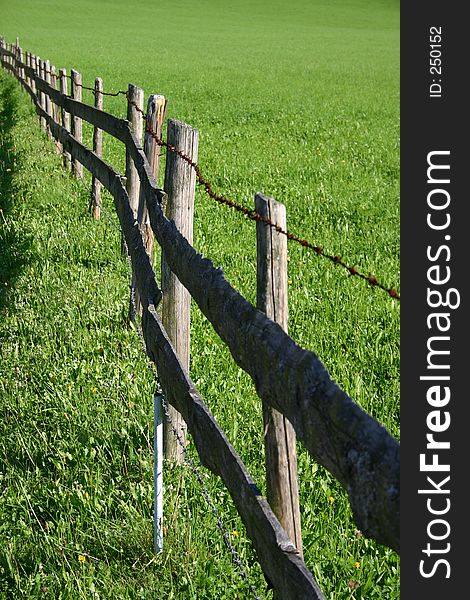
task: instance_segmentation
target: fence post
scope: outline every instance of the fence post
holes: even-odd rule
[[[140,147],[142,144],[143,114],[144,93],[143,89],[128,83],[127,101],[128,99],[127,117],[132,131],[135,137],[136,142]],[[126,146],[126,188],[131,208],[136,219],[137,217],[140,188],[140,179],[129,150]],[[138,300],[135,289],[135,279],[133,274],[132,279],[128,321],[132,323],[134,312],[138,313]],[[122,242],[122,250],[124,253],[124,242]]]
[[[19,78],[19,70],[18,59],[19,43],[19,39],[17,36],[15,45],[12,49],[12,50],[14,54],[13,62],[14,68],[14,72],[17,78]]]
[[[68,95],[68,86],[66,70],[64,67],[59,70],[60,83],[59,81],[60,89],[60,93],[66,96]],[[61,109],[62,125],[66,130],[70,132],[70,114],[62,107]],[[71,169],[71,157],[70,153],[64,150],[63,152],[64,160],[64,167],[67,169]]]
[[[276,516],[302,557],[302,544],[297,473],[296,438],[292,424],[280,413],[263,402],[263,409],[267,494],[267,499]],[[287,237],[263,222],[257,221],[256,233],[257,237],[257,308],[265,313],[269,318],[277,323],[287,332],[288,314],[287,289]],[[286,211],[284,205],[258,193],[255,196],[255,209],[261,216],[266,217],[286,231]]]
[[[33,72],[33,77],[30,78],[30,84],[31,90],[33,94],[36,94],[36,85],[35,76],[37,73],[37,64],[36,57],[33,53],[30,56],[30,66]]]
[[[25,62],[26,66],[30,68],[31,66],[31,56],[30,52],[26,51],[25,54]],[[28,86],[31,87],[31,80],[28,73],[25,76],[25,81]]]
[[[190,352],[190,294],[171,271],[162,253],[162,323],[172,343],[184,369],[189,372]],[[196,177],[193,169],[180,157],[169,151],[166,155],[166,167],[164,188],[167,195],[166,217],[173,220],[177,228],[191,245],[193,240],[193,223]],[[173,145],[196,163],[198,150],[198,131],[186,124],[175,120],[168,120],[167,144]],[[183,460],[183,453],[170,428],[166,426],[164,434],[165,457],[180,464]],[[182,417],[174,408],[170,406],[170,413],[172,420],[183,440],[185,440],[187,427]]]
[[[22,48],[18,46],[17,52],[18,62],[19,60],[18,71],[18,75],[20,80],[23,81],[25,80],[25,73],[23,65],[22,67],[23,59],[23,52]]]
[[[55,90],[57,89],[57,76],[56,67],[53,65],[51,65],[50,70],[50,83],[51,87]],[[58,106],[51,98],[51,112],[53,120],[57,123],[60,121],[58,115],[59,113]]]
[[[40,79],[44,80],[44,61],[39,57],[37,57],[37,74]],[[45,96],[42,91],[38,90],[37,93],[40,105],[43,110],[45,110]],[[40,117],[40,123],[43,130],[46,130],[46,121],[44,117]]]
[[[90,202],[90,206],[92,210],[92,213],[95,219],[100,219],[101,193],[101,183],[93,174],[92,181],[92,192]],[[95,80],[94,93],[95,98],[94,103],[95,108],[102,110],[103,108],[103,82],[101,78],[97,77]],[[93,136],[93,150],[96,155],[101,158],[102,156],[102,147],[103,133],[101,129],[95,126]]]
[[[47,84],[51,85],[51,71],[49,59],[44,62],[44,78]],[[45,94],[45,109],[48,116],[52,117],[52,104],[50,96],[47,94]],[[48,138],[53,139],[53,137],[49,125],[47,125]]]
[[[50,70],[50,83],[51,87],[55,90],[57,89],[57,74],[55,66],[51,65]],[[59,106],[51,100],[51,109],[52,117],[55,123],[59,123]],[[54,138],[55,145],[57,153],[61,153],[61,145],[60,141]]]
[[[71,86],[72,98],[79,102],[82,102],[82,85],[81,74],[72,68],[71,73]],[[82,143],[82,119],[74,115],[72,119],[72,134],[78,142]],[[82,178],[83,174],[83,166],[75,157],[72,161],[72,170],[77,178]]]
[[[160,161],[160,148],[155,139],[150,133],[150,131],[155,132],[160,139],[162,135],[162,130],[166,107],[166,101],[163,95],[151,95],[148,100],[146,116],[146,124],[144,136],[144,152],[148,160],[151,171],[156,181],[158,181]],[[153,231],[150,225],[145,196],[141,187],[139,195],[139,200],[137,212],[137,220],[139,225],[146,250],[153,264],[152,258],[154,243],[154,236]],[[136,308],[137,312],[141,312],[140,298],[136,292]]]

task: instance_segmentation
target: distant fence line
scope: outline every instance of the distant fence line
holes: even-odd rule
[[[324,598],[301,556],[301,548],[296,548],[268,504],[261,495],[236,452],[202,400],[188,374],[188,357],[169,332],[184,322],[189,334],[186,312],[175,316],[178,304],[187,306],[189,293],[229,349],[236,363],[251,376],[264,407],[278,411],[282,419],[291,424],[298,438],[315,460],[325,466],[345,487],[358,527],[368,536],[399,552],[399,444],[383,426],[351,400],[333,381],[316,354],[299,347],[283,328],[254,307],[226,281],[221,271],[192,247],[192,224],[179,226],[189,228],[185,236],[178,228],[178,218],[164,214],[165,203],[175,197],[189,202],[194,195],[195,175],[180,155],[167,153],[165,193],[157,187],[155,173],[158,168],[158,152],[153,135],[146,136],[142,149],[142,119],[137,115],[143,108],[143,91],[130,84],[128,92],[128,120],[120,119],[96,107],[81,103],[80,74],[72,70],[72,97],[67,94],[64,76],[47,81],[55,70],[28,52],[24,63],[21,48],[0,39],[0,53],[3,67],[13,73],[31,97],[43,126],[60,145],[66,163],[78,174],[83,165],[111,193],[131,258],[135,286],[142,312],[142,328],[149,356],[155,363],[168,401],[182,416],[181,428],[189,428],[202,463],[222,478],[233,499],[255,548],[261,566],[280,598]],[[126,148],[126,188],[123,184],[123,176],[101,158],[95,141],[92,151],[81,142],[81,119],[122,142]],[[197,162],[197,132],[182,122],[169,120],[167,141]],[[149,254],[154,235],[161,247],[164,260],[162,279],[163,299],[163,324],[156,310],[162,297]],[[146,123],[160,139],[165,106],[161,96],[151,96]],[[276,206],[273,200],[256,195],[260,207]],[[167,298],[174,284],[174,298],[169,309]],[[258,264],[266,266],[267,257],[258,254]],[[101,91],[95,88],[95,106]],[[174,315],[165,322],[165,311]]]

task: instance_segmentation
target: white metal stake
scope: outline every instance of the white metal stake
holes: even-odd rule
[[[160,553],[163,549],[163,418],[162,395],[157,393],[154,397],[154,548],[156,553]]]

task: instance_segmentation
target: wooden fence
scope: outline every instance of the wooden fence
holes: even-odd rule
[[[291,532],[289,537],[266,500],[260,493],[241,460],[210,412],[188,375],[188,357],[178,353],[157,312],[162,296],[149,255],[152,233],[162,249],[168,277],[176,276],[228,347],[236,363],[251,376],[268,418],[275,418],[291,437],[295,434],[314,459],[327,468],[347,490],[357,526],[366,535],[399,552],[399,501],[400,497],[399,444],[376,420],[364,411],[334,383],[315,353],[301,348],[287,334],[284,317],[269,312],[269,302],[262,298],[266,283],[265,275],[259,274],[258,309],[254,307],[227,282],[222,272],[192,246],[192,231],[180,232],[173,216],[169,219],[164,210],[167,195],[155,183],[155,169],[158,164],[158,149],[148,135],[142,143],[142,120],[137,107],[143,107],[143,91],[130,85],[127,95],[129,105],[128,120],[120,119],[102,110],[100,102],[103,82],[96,80],[95,107],[81,102],[81,82],[79,73],[71,71],[72,96],[67,95],[66,71],[61,69],[59,91],[55,68],[31,54],[24,56],[18,42],[13,45],[0,38],[1,62],[19,81],[32,99],[41,122],[63,152],[65,164],[71,164],[76,175],[84,167],[111,193],[131,258],[135,288],[142,311],[142,328],[148,354],[156,366],[167,400],[182,417],[182,427],[187,425],[202,463],[221,478],[231,495],[257,553],[260,565],[279,597],[289,599],[324,598],[302,558],[300,538]],[[101,158],[100,134],[101,129],[124,144],[127,156],[125,186],[123,176]],[[190,166],[168,150],[167,165],[173,163],[171,184],[178,192],[195,186]],[[185,152],[198,151],[193,129],[177,121],[169,121],[168,126],[173,145]],[[147,123],[159,134],[163,125],[164,103],[161,96],[154,96],[147,113]],[[83,119],[95,127],[94,150],[82,144],[81,123]],[[265,247],[265,254],[271,255],[274,236],[262,242],[264,224],[258,224],[259,247]],[[276,210],[277,203],[257,195],[257,210]],[[163,289],[165,298],[169,284],[166,280]]]

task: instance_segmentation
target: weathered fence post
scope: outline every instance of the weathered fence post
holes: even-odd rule
[[[19,79],[19,70],[18,59],[19,43],[19,39],[17,36],[15,44],[12,49],[12,50],[14,54],[13,62],[14,68],[14,72]]]
[[[163,252],[162,259],[162,323],[174,347],[184,369],[189,373],[190,351],[190,294],[168,267]],[[185,160],[168,150],[166,157],[166,167],[164,188],[167,195],[166,217],[173,221],[178,229],[191,245],[193,238],[194,199],[196,180],[195,172]],[[181,121],[169,120],[168,125],[167,142],[181,151],[193,161],[197,162],[198,146],[198,131]],[[164,432],[165,456],[178,463],[183,462],[183,452],[168,426]],[[182,417],[174,408],[170,406],[170,415],[175,426],[182,439],[185,440],[187,427]]]
[[[68,86],[66,70],[67,69],[63,68],[59,70],[60,84],[60,93],[66,96],[68,95]],[[66,130],[70,132],[70,115],[62,106],[61,111],[62,125]],[[64,150],[63,152],[64,160],[64,166],[67,170],[71,168],[71,157],[70,153]]]
[[[51,72],[49,59],[44,62],[44,78],[47,84],[51,85]],[[44,94],[45,100],[45,110],[48,116],[52,117],[52,104],[50,96],[48,94]],[[53,137],[49,125],[46,125],[49,139],[53,139]]]
[[[72,68],[71,73],[71,86],[72,98],[79,102],[82,102],[82,85],[81,74]],[[82,119],[74,115],[72,119],[72,134],[78,142],[82,143]],[[78,179],[83,177],[83,167],[78,159],[74,158],[72,161],[72,170]]]
[[[28,68],[31,68],[31,56],[30,52],[26,51],[25,56],[25,63]],[[25,76],[25,81],[28,86],[31,87],[31,80],[29,76],[29,75],[28,71],[27,74]]]
[[[55,90],[57,89],[57,76],[56,67],[52,65],[50,68],[50,83],[51,87]],[[51,100],[52,113],[52,117],[55,123],[59,123],[59,106]],[[61,153],[61,149],[62,149],[60,141],[54,138],[55,145],[57,153]]]
[[[101,198],[101,183],[93,174],[92,181],[92,192],[90,201],[90,205],[94,218],[98,220],[100,218]],[[94,93],[95,98],[94,103],[95,108],[102,110],[103,108],[103,82],[101,78],[97,77],[95,80]],[[102,158],[102,147],[103,133],[101,129],[95,126],[93,136],[93,150],[98,157]]]
[[[160,147],[157,143],[154,137],[150,132],[154,132],[160,139],[162,134],[162,130],[166,107],[166,101],[163,95],[151,95],[148,100],[145,125],[146,124],[144,136],[144,152],[147,158],[152,172],[156,181],[158,181],[160,160]],[[148,255],[153,263],[152,257],[154,244],[154,235],[150,225],[145,196],[141,187],[139,195],[139,200],[137,212],[137,219]],[[140,298],[136,292],[136,309],[139,314],[141,310]]]
[[[18,69],[18,75],[20,80],[23,81],[25,80],[25,73],[23,65],[23,52],[22,48],[18,46],[17,51],[17,57],[19,62]]]
[[[138,145],[142,146],[143,113],[144,93],[142,89],[129,83],[128,88],[128,103],[127,118],[130,124]],[[130,202],[132,208],[135,216],[137,216],[140,186],[140,181],[138,173],[136,169],[130,152],[126,149],[126,187]]]
[[[162,403],[163,401],[161,393],[156,393],[154,397],[154,549],[157,554],[163,550],[163,408]]]
[[[36,85],[35,76],[37,72],[37,62],[35,54],[31,54],[30,57],[30,66],[32,70],[34,76],[30,78],[30,84],[31,90],[33,94],[36,94]]]
[[[39,57],[37,57],[37,74],[40,79],[44,80],[44,61]],[[45,94],[38,89],[37,93],[40,106],[45,111]],[[46,131],[46,122],[45,118],[41,116],[40,121],[41,127]]]
[[[138,146],[142,146],[143,112],[144,94],[143,89],[128,83],[127,101],[128,99],[127,117]],[[130,204],[135,218],[137,217],[140,189],[140,179],[132,158],[130,151],[126,147],[126,188],[128,195]],[[130,303],[129,306],[129,322],[132,322],[134,312],[138,312],[137,305],[138,301],[135,290],[135,280],[133,275]],[[123,245],[121,250],[125,251]]]
[[[51,87],[55,90],[57,89],[57,76],[56,67],[53,65],[51,65],[50,70],[50,83]],[[59,109],[57,103],[56,105],[52,99],[51,100],[52,116],[53,120],[57,123],[59,122]]]
[[[268,501],[281,524],[303,557],[300,517],[295,432],[290,422],[276,410],[263,403],[263,409],[267,494]],[[277,323],[287,332],[288,319],[287,282],[287,237],[265,223],[257,220],[257,308],[265,313],[269,318]],[[255,196],[255,209],[258,214],[269,219],[286,231],[286,206],[258,193]]]

